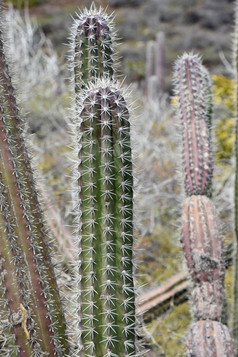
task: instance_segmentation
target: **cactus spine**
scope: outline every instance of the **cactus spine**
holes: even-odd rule
[[[28,153],[23,139],[23,124],[18,111],[5,54],[3,35],[1,28],[0,33],[0,100],[1,104],[0,113],[0,193],[1,201],[0,224],[0,235],[1,239],[0,250],[1,302],[0,307],[2,338],[0,347],[1,355],[12,356],[65,356],[68,352],[68,344],[65,335],[65,323],[54,272],[50,257],[43,217],[39,204]],[[4,19],[2,18],[2,26],[4,26]]]
[[[182,244],[189,271],[195,287],[192,293],[192,301],[194,316],[197,321],[190,328],[187,341],[187,356],[194,356],[198,357],[207,356],[235,356],[231,338],[228,329],[221,323],[222,307],[224,295],[224,282],[225,268],[223,242],[220,232],[220,225],[216,210],[212,202],[208,197],[211,191],[213,165],[211,150],[211,122],[212,108],[210,82],[208,73],[204,68],[198,55],[185,54],[175,64],[175,89],[178,96],[178,112],[182,125],[183,149],[183,163],[185,175],[184,185],[187,197],[184,203],[182,219]]]

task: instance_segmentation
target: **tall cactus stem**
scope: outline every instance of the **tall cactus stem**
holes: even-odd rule
[[[80,319],[84,325],[81,336],[81,354],[86,356],[91,353],[96,357],[108,356],[135,356],[135,306],[133,272],[133,184],[130,137],[129,112],[122,91],[115,83],[105,80],[99,80],[95,85],[91,84],[84,92],[84,97],[79,115],[81,121],[77,130],[78,136],[78,160],[76,176],[79,187],[78,192],[79,197],[78,212],[80,219],[77,229],[80,236],[79,245],[80,274],[81,278],[80,311]]]
[[[176,62],[175,69],[175,90],[178,97],[178,111],[180,119],[182,123],[183,147],[183,158],[185,170],[185,177],[184,182],[187,195],[209,195],[211,188],[213,167],[212,160],[210,133],[210,129],[208,123],[208,114],[207,109],[209,108],[208,85],[207,78],[200,60],[199,56],[195,55],[185,54]]]
[[[16,337],[16,341],[21,341],[21,346],[16,347],[19,351],[19,356],[26,356],[39,353],[43,355],[47,353],[51,356],[62,356],[68,353],[68,345],[65,333],[65,322],[58,291],[54,271],[49,254],[49,249],[46,239],[46,230],[44,225],[42,212],[39,204],[28,153],[23,138],[23,124],[20,117],[6,59],[3,35],[1,28],[0,33],[0,100],[1,104],[0,117],[0,148],[1,162],[0,166],[2,194],[2,200],[3,204],[1,214],[2,231],[1,235],[5,241],[1,254],[2,265],[11,270],[13,261],[15,269],[8,272],[3,279],[4,291],[4,298],[3,305],[7,306],[9,313],[9,323],[13,326],[12,333],[19,333],[22,337]],[[13,321],[17,316],[21,316],[23,329],[14,327],[22,324]],[[11,275],[14,284],[9,290],[8,279]],[[16,305],[12,306],[11,300],[20,305],[16,311]],[[2,28],[5,20],[1,14]],[[12,292],[14,297],[8,296]],[[7,263],[11,261],[11,266]]]

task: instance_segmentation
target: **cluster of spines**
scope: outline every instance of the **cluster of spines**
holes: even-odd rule
[[[207,73],[201,63],[200,58],[196,55],[185,54],[176,62],[175,69],[175,89],[178,100],[178,112],[182,125],[183,147],[183,161],[185,177],[184,182],[185,190],[187,195],[206,195],[210,192],[212,179],[213,167],[210,135],[211,124],[208,125],[211,115],[211,97],[209,94],[209,82]]]
[[[106,12],[101,9],[97,10],[93,3],[90,10],[85,10],[78,14],[73,24],[71,38],[71,63],[73,63],[74,79],[75,89],[76,95],[80,94],[80,90],[85,88],[90,81],[94,81],[98,78],[113,78],[115,70],[115,52],[113,46],[115,42],[115,33],[112,21],[112,16],[106,14]]]
[[[78,134],[78,161],[76,174],[79,200],[78,211],[80,218],[78,222],[79,250],[79,268],[81,292],[79,297],[80,303],[80,321],[83,326],[81,334],[81,352],[86,356],[135,356],[135,310],[133,272],[133,182],[130,137],[129,111],[121,89],[118,85],[108,80],[99,80],[95,85],[91,84],[84,92],[84,97],[79,114],[80,120],[79,126],[76,130]]]
[[[190,328],[187,340],[187,356],[201,357],[206,356],[235,356],[231,338],[228,330],[221,322],[222,308],[224,296],[224,284],[225,266],[223,241],[220,232],[220,224],[216,210],[212,202],[208,197],[211,193],[212,174],[213,168],[211,146],[211,127],[212,111],[211,84],[208,72],[203,66],[199,57],[192,54],[184,54],[177,62],[175,68],[175,75],[176,93],[178,97],[178,112],[182,125],[183,147],[183,161],[185,176],[184,184],[186,193],[189,197],[184,201],[182,221],[182,237],[183,249],[191,277],[195,285],[192,294],[192,303],[194,316],[197,321]]]
[[[5,344],[4,347],[10,354],[15,348],[21,356],[43,355],[47,353],[51,356],[62,356],[68,353],[67,342],[65,336],[65,323],[53,268],[50,258],[42,212],[39,204],[28,153],[23,138],[23,124],[20,117],[5,55],[2,32],[1,31],[0,48],[0,77],[1,81],[0,92],[1,112],[0,110],[1,160],[0,170],[1,174],[1,212],[0,225],[2,242],[0,246],[2,290],[0,312],[8,315],[8,325],[14,339],[15,347]],[[3,338],[7,341],[8,335]]]

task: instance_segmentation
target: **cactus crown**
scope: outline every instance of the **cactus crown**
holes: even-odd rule
[[[115,70],[115,52],[114,48],[116,39],[112,16],[107,14],[102,8],[97,9],[93,3],[88,11],[87,9],[77,14],[72,27],[71,38],[71,63],[73,63],[75,90],[77,95],[81,89],[86,88],[86,84],[90,81],[94,81],[98,78],[113,78]]]

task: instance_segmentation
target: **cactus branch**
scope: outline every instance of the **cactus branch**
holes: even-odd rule
[[[85,92],[80,114],[81,122],[77,131],[79,144],[77,174],[79,187],[79,204],[78,208],[81,222],[78,227],[78,232],[81,238],[79,242],[79,252],[81,284],[81,314],[80,318],[84,326],[81,337],[82,343],[82,351],[99,356],[135,356],[135,310],[132,254],[133,250],[133,200],[132,189],[133,183],[130,138],[130,129],[128,108],[120,89],[115,84],[108,81],[98,81],[95,86],[91,85]]]

